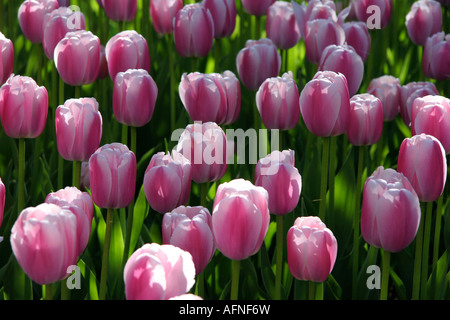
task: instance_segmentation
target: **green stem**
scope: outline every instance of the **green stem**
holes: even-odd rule
[[[57,185],[58,189],[62,189],[63,187],[64,164],[64,159],[60,156],[58,158],[58,168]],[[59,78],[59,90],[58,94],[59,98],[59,105],[63,105],[64,103],[65,96],[64,92],[65,86],[64,82],[60,76]],[[56,103],[55,105],[55,115],[56,113]]]
[[[128,126],[124,124],[122,126],[122,144],[127,145],[128,145]]]
[[[137,156],[137,128],[132,126],[131,128],[130,126],[130,147],[132,152]]]
[[[61,300],[70,300],[70,291],[68,287],[67,286],[67,278],[64,279],[60,281],[61,291]]]
[[[73,175],[72,182],[74,187],[79,188],[80,188],[81,169],[81,162],[79,161],[73,161]]]
[[[335,184],[336,161],[337,138],[338,137],[332,136],[334,137],[330,137],[330,144],[329,167],[329,195],[328,210],[331,214],[329,218],[330,218],[329,224],[333,229],[334,225],[334,214]]]
[[[100,286],[99,299],[104,301],[106,297],[107,286],[108,270],[109,260],[109,256],[111,237],[111,232],[113,221],[113,209],[107,209],[106,227],[104,245],[103,252],[101,272]]]
[[[359,228],[360,220],[361,193],[362,183],[362,177],[364,154],[365,148],[362,146],[358,146],[358,156],[357,179],[355,209],[353,220],[354,235],[353,244],[353,258],[352,281],[352,297],[354,300],[357,296],[357,277],[359,266],[359,242],[360,232]]]
[[[421,275],[422,273],[421,288],[421,298],[425,300],[427,293],[427,288],[429,257],[429,253],[431,233],[432,216],[433,206],[433,202],[427,202],[424,230],[423,246],[422,265],[422,270]]]
[[[194,72],[198,71],[198,59],[197,57],[193,57],[191,58],[192,62],[191,60],[192,64],[192,72]]]
[[[38,53],[37,60],[38,58],[37,71],[37,81],[38,85],[43,85],[42,80],[42,72],[43,54],[43,49],[41,44],[40,43],[37,47],[38,49]]]
[[[312,281],[309,281],[308,288],[308,299],[311,300],[315,300],[316,298],[316,283]]]
[[[169,60],[170,83],[170,118],[171,131],[172,133],[175,129],[175,82],[174,67],[173,46],[173,40],[171,36],[172,35],[167,35],[168,50]]]
[[[324,137],[323,140],[322,166],[321,179],[320,204],[319,207],[319,218],[325,223],[326,201],[327,186],[328,172],[329,152],[330,138],[328,137]]]
[[[75,98],[78,99],[81,97],[81,87],[79,86],[75,86]]]
[[[19,154],[18,175],[18,198],[17,202],[18,214],[19,215],[24,208],[25,206],[25,194],[24,196],[25,188],[25,139],[23,138],[19,138]]]
[[[201,183],[200,186],[200,204],[202,207],[206,207],[207,205],[207,199],[208,187],[208,183]]]
[[[261,17],[259,16],[254,16],[255,20],[254,31],[254,39],[257,40],[260,38],[261,32]]]
[[[318,300],[323,300],[324,294],[324,283],[322,282],[318,283],[316,283],[316,288],[315,299]]]
[[[381,287],[380,300],[387,300],[388,296],[389,279],[390,263],[390,257],[391,253],[389,251],[383,250],[382,251],[382,278]]]
[[[197,295],[203,298],[205,297],[204,282],[204,274],[203,272],[197,275],[197,282],[196,280],[197,288]]]
[[[421,268],[421,263],[423,243],[423,214],[424,216],[423,203],[422,206],[422,212],[418,231],[416,235],[415,242],[415,255],[414,266],[413,279],[412,300],[418,300],[420,296],[420,290]]]
[[[281,300],[282,275],[283,261],[283,251],[284,247],[283,234],[284,226],[283,228],[284,216],[282,215],[277,215],[276,218],[277,227],[276,236],[276,271],[275,294],[275,300]]]
[[[47,300],[52,300],[52,284],[46,284],[48,285],[44,285],[45,294],[44,299]]]
[[[230,296],[231,300],[237,300],[238,298],[239,281],[240,271],[240,261],[238,260],[232,260],[232,277],[231,290],[231,294]]]
[[[442,213],[443,199],[444,195],[442,193],[438,200],[437,205],[436,213],[435,230],[434,236],[433,251],[433,265],[432,263],[433,269],[437,263],[439,255],[440,234],[441,230],[441,224],[442,216],[441,211]]]
[[[220,55],[221,51],[220,38],[216,38],[218,39],[215,39],[215,45],[214,50],[215,58],[214,56],[215,64],[215,72],[219,73],[220,71]]]

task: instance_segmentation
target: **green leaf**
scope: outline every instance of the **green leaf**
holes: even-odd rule
[[[273,298],[273,294],[275,291],[275,275],[272,269],[271,263],[268,254],[265,243],[263,243],[261,247],[260,252],[261,275],[263,282],[263,284],[268,294]]]
[[[142,231],[142,227],[144,222],[148,215],[149,211],[149,206],[145,194],[143,184],[142,186],[134,206],[133,215],[133,220],[131,234],[130,242],[130,246],[128,256],[134,252],[137,243]]]
[[[450,248],[447,249],[438,261],[431,274],[428,280],[427,284],[427,288],[428,298],[437,300],[438,299],[445,299],[445,295],[449,288],[449,284],[448,279],[450,274],[449,270],[450,266],[450,259],[449,255],[450,251]]]

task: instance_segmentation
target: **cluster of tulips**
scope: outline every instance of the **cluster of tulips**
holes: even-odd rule
[[[286,276],[283,266],[286,260],[289,273],[297,280],[310,282],[309,297],[323,298],[325,283],[334,269],[338,254],[338,241],[328,224],[333,208],[337,141],[353,146],[358,151],[353,225],[352,288],[355,292],[361,267],[362,237],[367,245],[381,250],[383,263],[380,299],[389,298],[390,254],[400,252],[415,242],[412,299],[426,298],[430,265],[434,270],[442,253],[441,236],[447,167],[446,155],[450,152],[450,100],[438,91],[436,83],[450,80],[450,36],[443,31],[443,8],[450,5],[448,0],[415,0],[406,18],[406,28],[411,41],[422,50],[422,74],[431,79],[403,84],[394,75],[382,75],[371,80],[366,92],[361,92],[365,65],[371,51],[370,5],[379,8],[379,30],[389,26],[394,4],[392,0],[357,0],[351,1],[311,0],[307,2],[264,0],[240,0],[239,5],[257,21],[255,39],[247,39],[235,57],[236,72],[217,68],[215,72],[200,72],[198,60],[209,55],[213,47],[219,56],[222,40],[234,34],[238,16],[236,0],[208,0],[187,4],[180,0],[150,0],[147,7],[155,33],[168,39],[170,114],[170,128],[173,132],[177,126],[176,92],[191,122],[181,130],[174,149],[153,153],[142,178],[138,176],[137,129],[148,125],[159,107],[158,97],[165,94],[152,76],[148,38],[134,30],[121,30],[102,45],[100,37],[87,30],[85,16],[67,1],[45,0],[26,0],[21,3],[17,15],[21,31],[29,42],[36,44],[55,68],[54,81],[60,89],[48,92],[39,69],[37,78],[14,74],[14,43],[0,32],[0,119],[5,135],[18,141],[16,214],[10,216],[1,246],[10,244],[16,264],[10,266],[16,286],[29,286],[28,278],[45,289],[43,297],[53,299],[52,285],[59,282],[63,300],[71,295],[64,281],[90,243],[94,227],[101,228],[98,292],[90,293],[90,299],[108,299],[111,240],[119,210],[126,213],[123,258],[120,262],[125,298],[131,300],[206,299],[204,270],[221,254],[232,261],[229,299],[239,299],[240,262],[257,255],[265,244],[273,215],[276,227],[274,287],[269,298],[280,300],[290,296],[283,282]],[[301,206],[302,180],[296,158],[297,151],[283,139],[280,148],[267,154],[267,140],[263,148],[265,153],[252,167],[253,181],[236,176],[224,181],[230,159],[236,150],[225,134],[225,127],[235,124],[244,110],[252,107],[254,129],[280,130],[282,135],[303,125],[308,132],[308,145],[316,143],[322,147],[319,210],[296,217],[284,234],[285,217]],[[46,129],[53,138],[58,154],[57,188],[48,193],[42,203],[30,204],[25,188],[26,143],[41,136]],[[383,126],[399,116],[412,135],[403,140],[396,156],[397,165],[391,168],[378,167],[363,178],[365,153],[368,147],[383,143]],[[146,202],[160,219],[161,242],[144,243],[135,250],[139,235],[131,233],[136,221],[145,219],[134,210],[140,180]],[[96,0],[111,22],[127,23],[134,21],[139,8],[137,0]],[[306,62],[314,70],[300,90],[296,80],[296,70],[289,70],[288,51],[300,43],[304,44]],[[82,96],[83,88],[109,77],[112,82],[111,106],[101,106],[96,98]],[[103,144],[105,111],[109,108],[122,131],[122,142],[110,141]],[[192,58],[193,70],[182,74],[177,88],[174,73],[176,53],[180,59]],[[72,183],[64,186],[64,160],[73,164]],[[5,186],[0,179],[0,225],[5,211]],[[250,92],[255,105],[243,105],[242,90]],[[95,223],[95,215],[103,209],[107,212],[103,224]],[[434,240],[431,235],[433,206],[436,201]],[[75,97],[67,99],[64,94],[69,86],[74,89]],[[260,38],[260,21],[265,21],[265,37]],[[194,187],[198,194],[199,204],[192,196]],[[49,109],[59,96],[59,106]],[[11,288],[5,288],[5,297],[9,298]],[[218,185],[211,198],[211,185]]]

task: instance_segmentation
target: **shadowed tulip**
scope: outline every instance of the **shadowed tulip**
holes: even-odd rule
[[[106,13],[109,19],[116,21],[131,21],[135,18],[137,10],[137,0],[102,0],[102,6]]]
[[[402,118],[404,122],[408,127],[411,126],[411,115],[412,107],[413,103],[416,98],[423,97],[429,95],[439,95],[439,92],[436,87],[434,83],[426,81],[421,82],[411,82],[407,84],[402,86],[400,90],[401,94],[400,113]]]
[[[19,8],[18,13],[18,18],[20,27],[23,33],[28,40],[33,43],[42,43],[43,39],[43,24],[45,15],[50,13],[54,10],[58,9],[59,5],[58,1],[54,0],[27,0],[23,1]]]
[[[408,34],[412,42],[417,45],[424,46],[428,38],[434,34],[441,31],[442,25],[442,11],[440,3],[434,0],[419,0],[412,3],[410,10],[406,16],[406,26]]]
[[[445,80],[450,79],[450,34],[446,34],[443,32],[438,32],[427,39],[424,49],[423,53],[422,62],[422,68],[423,72],[427,77],[441,81]]]
[[[346,44],[354,48],[357,54],[361,57],[364,62],[366,61],[369,55],[371,46],[371,38],[369,34],[367,26],[365,23],[358,21],[352,21],[341,24],[345,34],[345,40]]]
[[[290,49],[296,45],[300,39],[301,34],[296,20],[292,4],[284,1],[275,1],[269,8],[267,12],[266,29],[267,37],[271,39],[278,49],[285,50]]]
[[[399,79],[390,75],[385,75],[377,78],[372,79],[367,89],[367,93],[371,94],[377,97],[381,101],[383,108],[383,115],[384,121],[389,121],[394,120],[400,111],[401,97],[401,87]]]
[[[389,23],[391,19],[392,14],[393,0],[355,0],[352,4],[354,7],[355,12],[358,20],[371,25],[376,29],[382,29],[386,27]]]
[[[106,78],[109,74],[108,69],[108,65],[106,57],[106,53],[105,46],[101,45],[100,48],[100,62],[98,75],[98,79],[102,79]]]
[[[245,11],[251,15],[260,16],[266,15],[269,6],[275,2],[275,0],[241,0],[241,3]]]
[[[334,2],[330,0],[309,0],[306,6],[304,1],[300,4],[294,1],[291,1],[293,8],[295,16],[302,38],[305,39],[306,35],[306,29],[308,21],[311,21],[321,19],[326,20],[330,19],[334,22],[338,22],[338,18],[336,12],[336,6]]]
[[[219,38],[230,37],[233,33],[235,29],[236,23],[236,5],[235,0],[203,0],[202,4],[211,13],[214,25],[214,38],[218,39]]]
[[[0,32],[0,85],[3,85],[11,75],[13,71],[14,65],[14,48],[13,44],[11,40],[7,38]]]
[[[183,0],[150,0],[150,13],[154,28],[157,33],[161,35],[166,34],[171,34],[173,31],[173,20],[178,11],[183,8]]]

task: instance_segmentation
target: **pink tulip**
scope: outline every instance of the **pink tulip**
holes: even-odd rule
[[[448,155],[450,151],[450,99],[439,95],[430,95],[415,99],[412,108],[412,114],[411,131],[412,135],[426,134],[431,135],[438,139],[443,146]]]
[[[11,246],[14,254],[19,264],[23,270],[32,280],[41,285],[50,284],[64,279],[67,275],[67,268],[71,265],[75,265],[77,261],[77,225],[76,216],[69,210],[53,204],[44,203],[37,206],[24,209],[21,213],[11,229]]]
[[[386,169],[379,167],[366,181],[364,186],[362,202],[361,225],[361,232],[364,239],[368,244],[385,250],[391,252],[399,252],[408,246],[414,239],[417,232],[420,220],[421,210],[418,196],[409,181],[403,174],[391,169]]]
[[[383,107],[381,101],[376,97],[367,93],[354,95],[350,100],[350,113],[348,129],[346,133],[350,143],[356,146],[371,145],[376,144],[379,140],[381,136],[383,127]]]
[[[270,219],[270,215],[268,207],[268,193],[264,188],[255,186],[249,181],[242,179],[237,179],[220,184],[217,190],[213,206],[212,221],[212,229],[215,237],[217,248],[228,258],[234,260],[243,260],[258,252],[261,246],[268,229]]]
[[[114,81],[113,96],[113,107],[114,115],[117,121],[128,126],[141,127],[147,124],[152,118],[158,93],[158,87],[153,79],[145,69],[130,69],[124,72],[119,72],[116,76]]]
[[[403,120],[406,125],[409,126],[411,125],[411,112],[413,103],[416,98],[423,97],[429,95],[439,95],[439,92],[436,87],[434,83],[426,81],[422,82],[411,82],[401,87],[401,96],[400,113]]]
[[[294,12],[296,19],[302,38],[305,39],[306,35],[306,29],[308,21],[319,20],[317,19],[328,20],[330,19],[334,22],[338,22],[338,18],[336,14],[336,6],[334,2],[330,0],[310,0],[306,6],[305,1],[301,4],[294,1],[291,2],[293,7]]]
[[[101,45],[100,48],[100,59],[98,75],[97,79],[103,79],[107,77],[109,75],[108,70],[108,65],[106,57],[106,53],[105,46]]]
[[[11,75],[13,71],[14,65],[14,48],[13,44],[11,40],[7,38],[0,32],[0,86],[4,84]]]
[[[438,32],[428,38],[425,44],[422,60],[422,68],[423,72],[427,77],[441,81],[445,80],[450,79],[450,34],[446,34],[443,32]]]
[[[236,121],[239,115],[241,107],[241,92],[240,83],[236,76],[230,71],[226,71],[222,74],[217,73],[207,74],[196,72],[188,74],[184,72],[179,87],[179,92],[180,98],[192,121],[215,122],[220,125],[230,124]]]
[[[376,78],[372,79],[367,89],[367,93],[369,93],[377,97],[381,101],[383,108],[383,115],[384,121],[390,121],[394,119],[398,115],[400,111],[401,97],[401,87],[399,79],[390,75],[386,75]]]
[[[135,18],[137,10],[137,0],[102,0],[102,6],[105,11],[108,18],[114,21],[131,21]]]
[[[440,3],[434,0],[418,0],[412,4],[410,10],[406,16],[406,26],[408,34],[412,42],[417,45],[424,46],[428,38],[434,34],[441,31],[442,27],[442,11]]]
[[[2,225],[4,214],[5,205],[6,195],[6,189],[4,184],[1,178],[0,179],[0,226]],[[1,239],[0,241],[1,243]]]
[[[163,214],[172,210],[181,205],[186,205],[189,199],[191,187],[191,163],[182,155],[173,150],[172,155],[159,152],[153,156],[146,170],[144,177],[144,191],[147,199],[151,207],[156,211]]]
[[[202,4],[211,13],[214,25],[214,38],[219,38],[230,37],[233,33],[235,29],[236,21],[236,4],[234,0],[203,0]]]
[[[331,71],[318,71],[315,75],[312,80],[307,83],[301,92],[300,97],[300,106],[303,119],[307,127],[314,135],[323,137],[336,136],[346,132],[349,120],[350,106],[350,99],[348,90],[347,81],[344,75]]]
[[[417,194],[420,201],[427,202],[432,202],[438,199],[442,193],[445,185],[447,173],[447,164],[445,151],[438,139],[430,135],[422,134],[416,135],[411,138],[405,138],[400,147],[398,159],[398,171],[402,173],[408,178]]]
[[[296,279],[301,280],[317,282],[325,282],[333,269],[337,255],[337,241],[331,230],[317,217],[313,216],[306,216],[304,217],[298,217],[290,228],[287,235],[287,257],[289,269],[291,273]]]
[[[39,87],[32,78],[24,76],[16,76],[12,75],[0,89],[0,117],[4,131],[11,138],[36,138],[42,133],[46,124],[48,109],[48,93],[45,87]]]
[[[107,43],[105,48],[107,63],[108,61],[108,69],[111,79],[114,81],[116,75],[120,72],[124,72],[130,69],[143,69],[150,72],[150,54],[146,39],[135,31],[133,30],[127,30],[119,33],[112,37]]]
[[[277,48],[284,50],[290,49],[296,45],[300,39],[301,34],[296,20],[292,4],[284,1],[275,1],[269,8],[267,12],[266,29],[267,37],[273,41]]]
[[[354,48],[348,45],[328,45],[323,51],[319,63],[318,70],[325,71],[334,71],[338,73],[342,73],[347,79],[349,91],[349,95],[352,96],[356,94],[361,84],[364,73],[364,63],[361,57],[356,52]]]
[[[212,229],[211,214],[207,208],[199,206],[191,207],[180,206],[165,214],[162,221],[162,232],[163,244],[170,244],[178,247],[190,253],[191,254],[195,265],[196,275],[202,273],[210,261],[214,254],[216,249]]]
[[[55,121],[57,144],[59,153],[65,160],[72,161],[88,161],[90,157],[99,147],[102,136],[102,117],[99,111],[99,106],[96,98],[81,98],[79,99],[70,99],[56,109],[55,116]]]
[[[59,3],[55,0],[27,0],[23,1],[19,8],[18,13],[18,18],[20,27],[23,33],[28,40],[33,43],[42,43],[43,39],[43,28],[44,16],[59,8]]]
[[[59,42],[61,40],[65,37],[66,33],[79,30],[84,30],[86,27],[84,14],[79,11],[74,11],[68,7],[64,7],[60,6],[59,8],[45,15],[43,25],[43,38],[42,42],[44,51],[48,59],[53,60],[54,58],[54,52],[55,48]]]
[[[375,24],[375,27],[383,29],[388,25],[391,19],[392,13],[392,6],[393,8],[392,0],[355,0],[353,3],[355,10],[356,15],[358,20],[366,23],[370,23]],[[376,25],[378,21],[379,25]],[[377,14],[379,11],[379,15]]]
[[[243,7],[246,12],[252,15],[258,16],[262,16],[266,15],[269,6],[275,2],[275,0],[241,0],[241,3]]]
[[[173,31],[173,20],[178,11],[183,8],[183,0],[150,0],[150,13],[154,28],[157,33],[161,35],[164,34],[171,34]]]
[[[66,187],[55,192],[48,194],[44,202],[54,204],[64,209],[70,210],[76,217],[77,225],[76,229],[77,237],[77,255],[80,256],[85,249],[90,239],[92,222],[94,210],[94,205],[91,196],[86,192],[82,192],[75,187]]]
[[[81,163],[80,182],[80,189],[83,190],[90,189],[89,169],[89,161],[85,161]]]
[[[255,170],[255,185],[260,186],[267,190],[269,198],[268,202],[270,213],[278,215],[284,215],[293,211],[298,204],[301,192],[302,184],[301,176],[295,166],[295,155],[293,150],[285,150],[281,152],[276,150],[258,161]]]
[[[281,66],[281,57],[276,47],[269,38],[265,38],[258,40],[247,40],[244,48],[240,50],[237,56],[236,61],[237,70],[241,81],[246,88],[250,90],[256,91],[263,82],[268,78],[278,76]]]
[[[292,72],[289,71],[288,73],[284,73],[282,77],[269,78],[265,80],[256,93],[256,105],[266,128],[271,129],[289,130],[297,126],[300,116],[299,93],[297,86],[293,78]]]
[[[342,24],[345,35],[345,40],[346,44],[354,48],[357,54],[361,57],[364,62],[366,61],[369,55],[371,46],[371,38],[369,34],[367,26],[365,23],[358,21],[352,21]]]
[[[172,245],[160,245],[156,243],[145,244],[131,255],[126,264],[124,270],[124,277],[126,300],[167,300],[187,293],[193,286],[195,282],[195,266],[191,254],[179,248]]]
[[[224,175],[227,169],[227,152],[228,146],[227,139],[223,130],[215,122],[196,123],[187,126],[181,135],[175,150],[180,153],[189,160],[191,164],[192,180],[198,183],[212,182],[220,180]]]
[[[91,33],[90,31],[81,30],[73,32],[68,32],[64,37],[56,46],[54,50],[54,62],[60,76],[65,83],[74,86],[79,86],[93,83],[97,79],[100,65],[100,56],[101,50],[99,38]]]
[[[136,185],[136,158],[133,152],[130,151],[127,146],[119,143],[112,143],[101,147],[90,157],[89,164],[89,172],[92,197],[95,204],[101,208],[115,209],[124,208],[130,205],[134,198]]]

